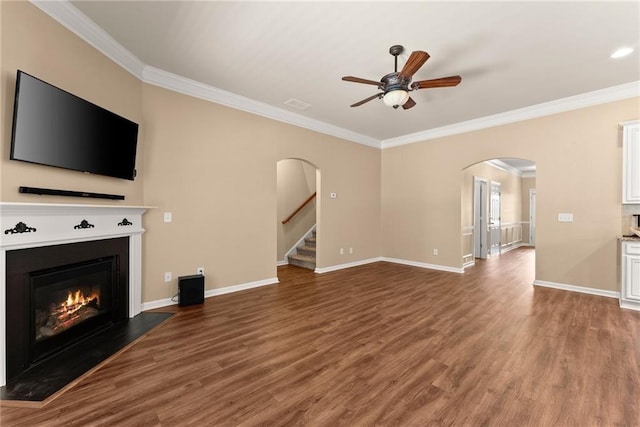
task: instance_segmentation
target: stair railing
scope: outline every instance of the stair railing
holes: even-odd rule
[[[282,221],[282,225],[287,223],[294,217],[310,202],[315,198],[317,193],[315,192],[309,196],[298,208],[294,210],[294,212],[287,217],[287,218]]]

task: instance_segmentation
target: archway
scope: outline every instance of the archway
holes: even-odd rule
[[[319,219],[317,213],[320,201],[315,196],[319,190],[320,182],[320,171],[314,164],[304,159],[289,158],[277,161],[277,265],[279,266],[291,263],[308,269],[315,270],[316,256],[316,229]]]
[[[536,165],[532,160],[512,158],[495,158],[476,163],[462,169],[461,207],[462,231],[462,256],[463,268],[474,265],[477,259],[484,259],[504,253],[522,246],[535,246],[535,238]]]

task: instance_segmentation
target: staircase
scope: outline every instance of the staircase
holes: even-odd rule
[[[316,268],[316,232],[314,229],[309,237],[305,237],[303,245],[296,247],[296,253],[288,256],[288,262],[289,264],[313,270]]]

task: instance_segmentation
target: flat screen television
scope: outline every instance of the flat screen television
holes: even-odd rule
[[[135,165],[137,144],[138,124],[32,76],[18,69],[15,97],[10,159],[90,173],[131,180],[135,179]]]

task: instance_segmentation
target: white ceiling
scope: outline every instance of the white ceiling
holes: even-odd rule
[[[72,1],[74,5],[144,64],[280,109],[379,141],[384,141],[577,95],[632,83],[637,90],[640,74],[640,2],[341,2],[87,1]],[[400,68],[413,50],[425,50],[432,56],[414,76],[414,81],[460,74],[463,80],[457,87],[420,90],[411,94],[417,105],[410,110],[390,109],[377,99],[355,108],[348,105],[379,92],[374,86],[341,81],[346,74],[376,81],[393,70],[393,57],[387,52],[394,43],[404,45],[406,53],[400,57]],[[613,51],[622,46],[632,46],[635,50],[630,56],[616,60],[609,58]],[[298,110],[283,104],[291,98],[311,104],[307,110]]]

